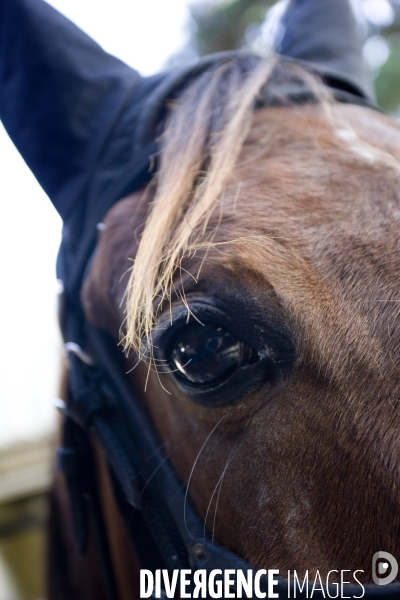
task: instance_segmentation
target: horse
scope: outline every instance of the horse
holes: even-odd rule
[[[399,124],[373,106],[358,77],[340,77],[329,69],[323,75],[303,61],[228,52],[182,73],[163,89],[163,103],[153,101],[146,122],[158,149],[135,190],[119,195],[102,213],[94,244],[83,242],[85,260],[74,259],[83,274],[73,295],[65,295],[61,318],[68,357],[62,393],[58,467],[51,498],[48,550],[49,598],[139,599],[139,569],[182,568],[251,568],[280,572],[279,597],[293,597],[298,583],[297,597],[399,597],[398,584],[381,588],[373,567],[383,555],[399,556],[398,393],[399,383],[398,246],[400,147]],[[313,3],[291,2],[286,19],[288,29],[294,14],[309,19],[319,11]]]

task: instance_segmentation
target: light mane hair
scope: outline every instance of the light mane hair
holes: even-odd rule
[[[264,59],[252,56],[245,58],[234,58],[215,65],[193,81],[171,108],[160,143],[160,164],[156,179],[156,191],[130,275],[127,291],[125,349],[132,348],[141,359],[153,356],[148,344],[159,310],[165,301],[170,302],[174,288],[173,279],[185,256],[194,254],[198,248],[212,243],[212,234],[206,232],[210,217],[222,203],[224,190],[232,178],[235,166],[251,127],[253,114],[261,89],[267,85],[278,62],[277,58]],[[286,77],[290,79],[291,70],[306,83],[319,101],[327,98],[326,87],[304,69],[288,64]]]

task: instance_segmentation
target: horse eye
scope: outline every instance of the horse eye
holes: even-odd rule
[[[213,324],[195,324],[182,327],[177,331],[169,346],[167,357],[170,366],[181,381],[197,386],[205,386],[220,382],[225,379],[245,363],[252,362],[254,358],[252,350],[228,331]]]

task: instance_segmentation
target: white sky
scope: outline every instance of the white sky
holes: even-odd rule
[[[24,163],[0,124],[0,195],[2,206],[2,217],[0,221],[0,270],[2,277],[0,323],[1,338],[0,351],[0,446],[48,432],[51,428],[54,418],[53,399],[56,395],[60,349],[55,316],[55,259],[60,237],[61,223],[50,202]],[[166,59],[183,46],[186,40],[185,24],[188,17],[187,0],[87,0],[51,0],[50,3],[81,27],[109,52],[116,55],[146,76],[161,69]]]

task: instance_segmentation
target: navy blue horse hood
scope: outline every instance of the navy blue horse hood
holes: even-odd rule
[[[158,151],[153,132],[157,116],[176,89],[215,61],[215,56],[207,57],[195,64],[145,78],[116,58],[103,51],[101,47],[66,18],[42,0],[0,0],[0,118],[19,151],[60,214],[64,222],[63,242],[58,265],[59,275],[66,283],[71,292],[79,285],[90,248],[95,244],[96,225],[112,205],[125,195],[142,187],[149,179],[150,158]],[[372,99],[372,92],[362,57],[359,31],[348,0],[291,0],[281,21],[281,34],[277,49],[278,53],[309,65],[335,85],[366,99]]]

